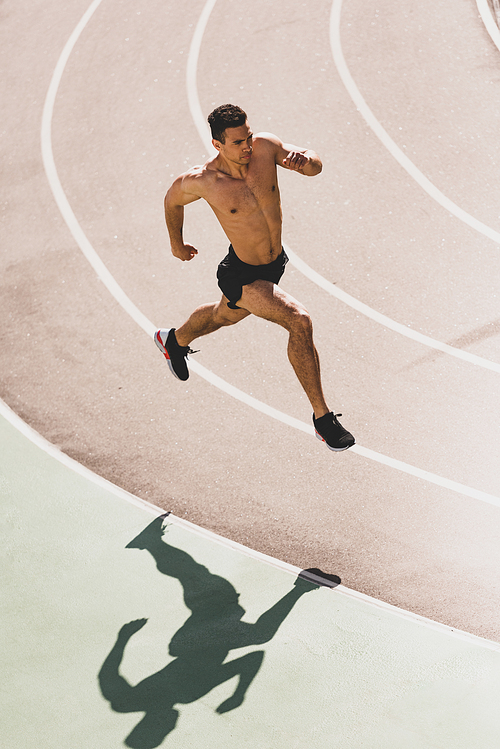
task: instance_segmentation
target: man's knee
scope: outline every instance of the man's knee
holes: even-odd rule
[[[232,310],[225,305],[222,301],[218,306],[215,316],[216,321],[222,326],[229,326],[237,323],[241,320],[248,316],[249,313],[245,310]]]
[[[294,309],[290,317],[290,329],[308,335],[312,335],[312,320],[308,311],[304,307],[300,306]]]

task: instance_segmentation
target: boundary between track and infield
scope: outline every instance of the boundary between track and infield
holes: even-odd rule
[[[185,528],[204,539],[235,550],[255,560],[272,566],[296,577],[302,572],[301,568],[282,561],[233,541],[176,516],[121,488],[82,465],[51,443],[25,422],[0,398],[0,416],[38,448],[70,470],[113,495],[144,510],[155,517],[168,515],[168,522]],[[500,652],[500,643],[457,629],[371,597],[340,584],[329,589],[334,593],[359,601],[408,621],[419,623],[431,629],[480,646],[493,651]],[[324,579],[308,572],[308,579],[324,587]]]

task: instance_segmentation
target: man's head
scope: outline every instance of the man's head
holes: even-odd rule
[[[239,127],[245,124],[247,120],[247,115],[241,108],[235,105],[225,104],[214,109],[208,117],[208,122],[210,126],[213,140],[223,144],[225,143],[225,130],[228,128],[234,128]]]

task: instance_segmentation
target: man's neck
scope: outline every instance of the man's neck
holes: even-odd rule
[[[237,164],[225,158],[220,154],[218,154],[213,163],[217,170],[234,178],[243,180],[246,178],[248,171],[248,164]]]

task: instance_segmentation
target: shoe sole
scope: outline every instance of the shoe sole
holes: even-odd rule
[[[334,447],[330,446],[322,436],[315,430],[315,434],[316,438],[325,443],[328,448],[332,451],[338,452],[347,450],[355,444],[355,442],[354,442],[350,445],[348,445],[344,447]]]
[[[162,353],[165,357],[170,370],[174,377],[180,381],[183,381],[178,376],[173,368],[171,360],[167,350],[161,339],[159,330],[154,334],[154,339],[157,346]]]

